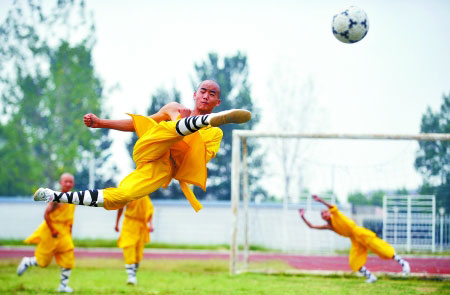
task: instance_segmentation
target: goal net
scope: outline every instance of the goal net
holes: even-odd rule
[[[325,224],[320,215],[325,206],[312,200],[311,194],[317,194],[330,203],[337,204],[340,210],[359,224],[374,231],[377,235],[403,250],[409,251],[416,247],[434,250],[435,220],[434,197],[408,197],[417,194],[423,178],[414,169],[415,156],[419,149],[418,140],[450,140],[450,134],[389,135],[383,134],[324,134],[268,133],[244,130],[234,130],[232,153],[232,194],[231,198],[232,228],[230,247],[230,273],[235,274],[243,271],[256,270],[261,267],[256,256],[252,259],[253,251],[263,250],[266,254],[275,253],[283,255],[295,254],[299,255],[348,253],[351,244],[349,240],[329,231],[309,229],[300,218],[298,210],[302,208],[306,210],[306,218],[314,225]],[[352,206],[346,201],[353,197],[353,202],[360,205]],[[414,239],[419,231],[422,238],[419,242]],[[422,222],[410,222],[420,216]],[[420,206],[425,206],[421,212],[417,211]]]

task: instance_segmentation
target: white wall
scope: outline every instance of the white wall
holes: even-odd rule
[[[203,201],[204,208],[197,213],[192,209],[187,201],[160,201],[154,201],[155,211],[153,224],[155,229],[151,236],[152,241],[157,242],[185,244],[229,244],[231,233],[231,211],[229,202],[211,202]],[[329,252],[335,249],[348,249],[350,245],[348,239],[340,237],[330,231],[310,230],[300,219],[298,213],[299,206],[293,205],[289,207],[286,220],[286,231],[283,231],[283,214],[281,205],[275,204],[252,204],[249,209],[250,227],[250,243],[276,249],[284,249],[288,251]],[[0,197],[0,238],[10,238],[23,239],[33,232],[42,221],[46,204],[34,202],[30,199],[8,200]],[[75,213],[73,232],[74,238],[100,238],[114,239],[119,236],[114,230],[116,211],[108,211],[101,208],[96,208],[77,206]],[[313,224],[322,224],[323,222],[320,218],[320,212],[323,208],[318,206],[313,208],[306,216]],[[240,210],[240,216],[239,241],[243,242],[242,210]]]

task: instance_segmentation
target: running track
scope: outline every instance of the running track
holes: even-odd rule
[[[306,271],[337,271],[350,272],[347,256],[315,256],[295,255],[268,253],[250,253],[250,262],[273,260],[284,261],[296,269]],[[175,259],[208,260],[214,259],[225,260],[229,260],[229,252],[197,251],[179,251],[150,249],[146,249],[144,255],[144,259]],[[450,257],[405,257],[410,264],[412,273],[435,275],[450,275]],[[75,249],[75,256],[79,258],[123,258],[122,250],[118,249]],[[393,260],[383,260],[374,256],[369,256],[366,266],[373,272],[378,272],[393,273],[401,271],[401,267]],[[34,255],[34,248],[0,247],[0,259],[17,258]]]

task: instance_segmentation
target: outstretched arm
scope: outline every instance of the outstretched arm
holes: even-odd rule
[[[179,117],[177,116],[181,115],[181,118],[187,117],[191,115],[191,110],[176,102],[172,102],[163,106],[158,112],[154,114],[149,116],[149,117],[153,119],[157,122],[166,121],[174,121]]]
[[[90,113],[85,115],[83,119],[86,126],[92,128],[105,128],[117,130],[121,131],[125,131],[134,132],[135,128],[132,119],[115,120],[98,118],[95,114]],[[176,102],[171,102],[162,107],[156,114],[148,116],[153,119],[158,123],[162,121],[168,121],[170,120],[175,121],[179,114],[183,118],[191,115],[191,110]]]
[[[148,222],[149,226],[149,232],[153,232],[154,231],[152,219],[153,215],[150,215]]]
[[[304,222],[308,225],[308,227],[315,229],[321,229],[319,230],[327,229],[332,230],[332,227],[328,224],[326,224],[319,226],[312,225],[305,217],[304,214],[305,214],[305,210],[303,209],[299,209],[299,213]]]
[[[135,131],[134,125],[132,119],[115,120],[98,118],[95,114],[90,113],[83,116],[84,123],[87,127],[94,128],[105,128],[117,130],[122,131],[128,131],[132,132]]]
[[[123,210],[123,208],[121,208],[117,210],[117,214],[115,227],[115,231],[118,232],[119,232],[119,223]]]
[[[312,196],[314,200],[323,204],[329,208],[329,209],[333,207],[334,207],[334,206],[325,201],[316,195],[314,195]]]

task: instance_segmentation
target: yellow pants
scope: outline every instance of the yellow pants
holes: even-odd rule
[[[124,207],[129,202],[148,195],[170,182],[172,175],[172,170],[169,157],[168,159],[163,159],[156,161],[139,165],[134,171],[123,179],[117,188],[108,188],[103,191],[104,195],[104,208],[108,210],[116,210]]]
[[[72,240],[70,235],[66,235],[59,238],[43,239],[39,242],[35,251],[35,255],[37,262],[40,267],[46,267],[50,264],[53,257],[55,257],[56,262],[60,267],[67,268],[73,268],[74,264],[74,252]]]
[[[361,267],[365,265],[367,259],[368,249],[383,259],[392,259],[395,253],[395,251],[393,247],[385,241],[376,236],[366,241],[362,241],[351,237],[352,244],[350,252],[349,261],[350,266],[353,271],[358,271]]]
[[[133,218],[130,218],[126,216],[123,223],[121,233],[118,242],[118,246],[123,249],[124,259],[126,264],[130,264],[139,263],[143,259],[143,255],[145,244],[150,241],[150,236],[146,221],[141,220]]]
[[[134,245],[126,247],[123,248],[123,252],[125,263],[126,264],[131,264],[138,263],[142,261],[143,257],[145,242],[141,239],[139,242]]]
[[[148,195],[160,188],[168,184],[172,178],[172,167],[169,149],[176,143],[184,138],[177,134],[175,128],[176,122],[172,121],[157,124],[153,120],[154,124],[150,124],[147,131],[142,131],[138,125],[135,129],[141,133],[139,140],[136,143],[133,152],[133,158],[137,166],[136,170],[123,179],[117,188],[108,188],[103,191],[104,197],[104,208],[108,210],[115,210],[123,207],[129,202]]]

